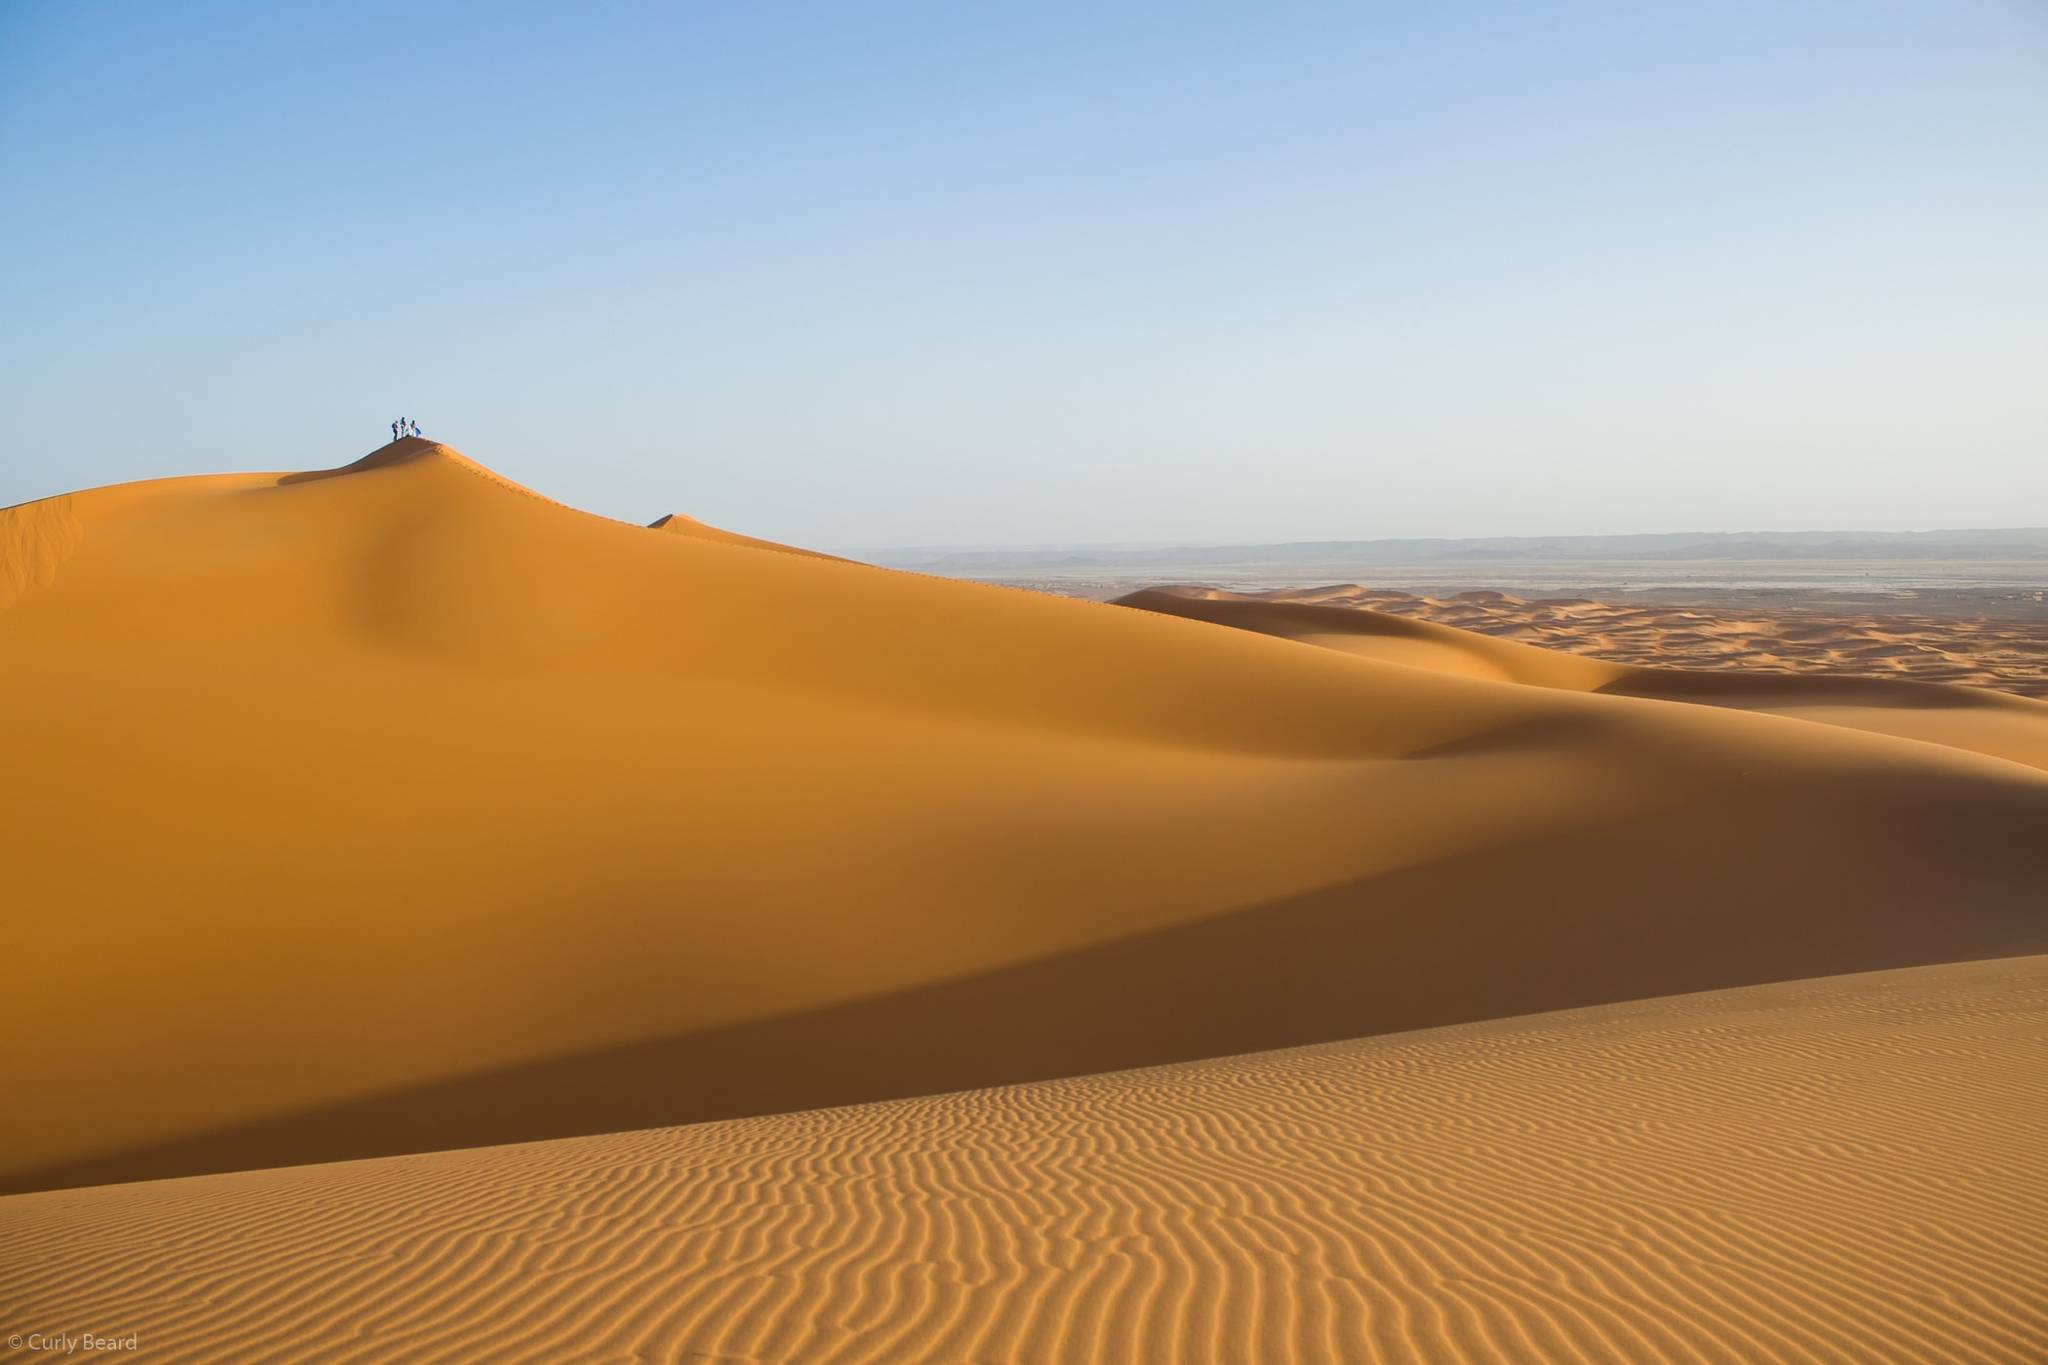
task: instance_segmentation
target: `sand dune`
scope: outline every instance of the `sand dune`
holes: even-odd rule
[[[1691,990],[2048,949],[2048,776],[1999,752],[1709,707],[1411,667],[1145,612],[925,578],[601,519],[552,503],[442,446],[410,440],[339,471],[158,481],[80,493],[6,512],[0,698],[9,764],[0,813],[10,973],[0,1031],[37,1042],[1,1060],[0,1186],[19,1190],[601,1132],[1062,1076]]]
[[[1668,668],[1778,672],[1959,684],[2048,698],[2048,621],[2035,617],[1930,617],[1887,606],[1787,606],[1770,611],[1754,606],[1738,611],[1663,603],[1614,603],[1575,598],[1525,598],[1502,592],[1476,591],[1445,598],[1343,584],[1251,594],[1263,600],[1360,607],[1610,661]]]
[[[0,1296],[28,1325],[138,1332],[139,1356],[154,1360],[1324,1361],[1403,1360],[2038,1361],[2048,1354],[2048,959],[2036,957],[1751,988],[929,1099],[586,1139],[13,1197],[0,1202]]]
[[[1644,667],[1534,645],[1442,621],[1378,610],[1362,604],[1374,595],[1348,586],[1251,594],[1185,587],[1146,590],[1117,599],[1120,604],[1311,644],[1370,659],[1454,674],[1551,688],[1748,710],[1930,742],[2048,769],[2048,702],[1982,688],[1820,672],[1795,672],[1787,660],[1780,671],[1714,671],[1666,666]],[[1473,593],[1453,602],[1483,598],[1483,609],[1514,600],[1497,593]]]

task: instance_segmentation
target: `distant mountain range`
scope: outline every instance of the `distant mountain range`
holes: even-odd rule
[[[939,547],[868,551],[860,557],[884,565],[946,573],[979,573],[1041,569],[1131,569],[1147,567],[1352,562],[1367,564],[1594,561],[1975,560],[2048,559],[2048,527],[1912,532],[1750,532],[1456,539],[1432,538],[1297,542],[1249,545],[968,550]]]

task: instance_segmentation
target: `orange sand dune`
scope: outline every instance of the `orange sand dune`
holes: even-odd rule
[[[1834,676],[1955,683],[2048,699],[2048,620],[2036,615],[1934,617],[1884,604],[1678,605],[1662,602],[1603,602],[1577,598],[1526,599],[1502,592],[1465,592],[1446,598],[1342,584],[1250,594],[1264,600],[1361,607],[1606,660],[1668,668],[1810,673]]]
[[[3,1054],[0,1182],[21,1189],[571,1135],[1007,1083],[1711,987],[2048,949],[2048,776],[2017,761],[1833,725],[1418,669],[1151,613],[925,578],[608,521],[557,505],[438,445],[408,440],[335,472],[154,481],[71,495],[0,512],[0,715],[8,767],[0,797],[9,987],[0,997]]]
[[[1112,1362],[1463,1360],[1774,1362],[2043,1360],[2048,1342],[2048,958],[2034,957],[1748,988],[935,1098],[567,1141],[19,1196],[0,1201],[0,1300],[16,1310],[13,1327],[136,1333],[137,1358],[162,1361],[395,1359]]]
[[[1364,590],[1346,587],[1238,594],[1211,588],[1171,587],[1141,591],[1118,599],[1119,604],[1293,640],[1379,661],[1542,687],[1743,709],[1942,744],[2048,770],[2048,702],[1973,687],[1820,673],[1710,671],[1629,665],[1536,646],[1434,621],[1351,605]],[[1497,593],[1472,593],[1452,599],[1510,600]]]

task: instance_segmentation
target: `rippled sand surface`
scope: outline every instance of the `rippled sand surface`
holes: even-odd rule
[[[148,1360],[1347,1361],[1373,1360],[2038,1361],[2048,1349],[2048,959],[2031,957],[1747,988],[933,1098],[575,1140],[22,1196],[0,1203],[0,1299],[40,1324],[140,1331]]]

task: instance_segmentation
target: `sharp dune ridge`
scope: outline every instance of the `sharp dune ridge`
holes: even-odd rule
[[[434,442],[404,441],[334,471],[153,480],[9,509],[3,563],[20,589],[0,617],[0,700],[11,770],[0,796],[0,859],[13,905],[0,1028],[39,1044],[6,1057],[0,1188],[18,1190],[548,1138],[988,1086],[1694,990],[2048,950],[2048,776],[2039,771],[2041,712],[1962,690],[1879,689],[1758,707],[1516,676],[1588,663],[1450,631],[1403,660],[1243,628],[827,561],[674,521],[657,531],[567,509]]]
[[[397,1359],[1096,1362],[1664,1360],[1693,1362],[2038,1361],[2048,1352],[2048,1174],[2039,1119],[2048,1096],[2048,958],[2030,957],[1762,986],[930,1098],[572,1140],[26,1195],[0,1201],[0,1302],[31,1308],[36,1321],[136,1330],[150,1360],[380,1361]]]
[[[0,612],[4,612],[17,598],[51,583],[59,566],[81,535],[80,525],[72,514],[70,498],[60,497],[0,510]]]
[[[847,562],[838,556],[761,539],[712,526],[681,514],[666,514],[650,523],[650,529],[726,544],[797,555],[826,561]]]

